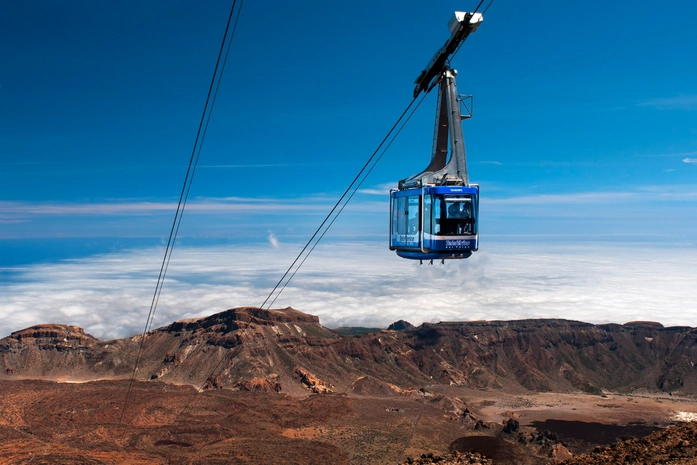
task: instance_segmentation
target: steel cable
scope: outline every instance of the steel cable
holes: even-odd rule
[[[286,285],[297,271],[308,256],[330,227],[361,185],[372,171],[407,123],[424,100],[425,94],[417,105],[411,112],[407,118],[394,135],[376,160],[371,164],[372,161],[407,113],[416,99],[413,99],[407,107],[357,175],[322,223],[313,236],[306,245],[303,251],[307,248],[339,205],[344,198],[368,167],[370,167],[336,215],[310,250],[293,274],[286,283]],[[201,393],[210,380],[214,378],[219,369],[233,352],[233,350],[231,350],[221,358],[210,373],[192,395],[183,408],[169,427],[170,430],[189,409],[199,393]],[[246,332],[252,325],[249,324],[239,333],[238,340],[241,342]],[[286,277],[290,270],[302,255],[302,252],[300,253],[282,279]],[[274,292],[280,284],[280,281],[274,289]],[[271,297],[271,293],[267,299]]]
[[[346,189],[308,241],[298,255],[266,298],[259,308],[263,308],[279,287],[283,282],[298,261],[322,229],[329,219],[339,206],[348,193],[364,172],[368,167],[392,133],[407,113],[416,100],[416,97],[414,97],[391,128],[375,150],[352,181]]]
[[[379,162],[414,114],[425,98],[426,94],[424,94],[421,99],[395,134],[376,160],[372,164],[370,168],[358,184],[353,190],[351,194],[344,203],[332,220],[327,226],[300,263],[296,268],[269,305],[270,308],[283,291],[312,252],[322,239],[351,200],[355,194]]]
[[[330,228],[364,182],[378,163],[407,123],[421,104],[426,94],[426,92],[421,100],[412,111],[385,148],[373,163],[373,160],[383,146],[408,112],[416,100],[416,98],[413,99],[402,113],[375,150],[352,181],[339,198],[330,211],[286,271],[259,308],[263,309],[264,307],[281,285],[292,269],[293,273],[288,278],[273,299],[269,305],[269,309],[286,287]],[[213,377],[223,363],[233,351],[232,350],[223,356],[203,383],[190,398],[170,426],[170,430],[175,425],[192,404],[196,397]],[[422,396],[422,403],[420,411],[417,417],[398,460],[399,463],[410,442],[424,410],[424,401]],[[179,205],[175,217],[176,230],[173,228],[175,232],[175,239],[181,222],[181,215],[183,212],[183,206],[180,212]],[[149,314],[146,329],[143,334],[141,340],[141,348],[148,328],[152,321],[152,316],[153,310],[151,307],[151,314]],[[185,182],[186,194],[184,198],[184,206],[191,186],[186,184],[191,168],[191,161]],[[171,255],[167,256],[167,251],[163,262],[164,270],[166,271]],[[156,287],[156,299],[154,296],[154,301],[156,306],[161,290],[161,285],[158,278],[159,292]],[[240,345],[242,342],[242,338],[247,330],[251,327],[251,322],[239,335]],[[234,1],[228,21],[228,28],[235,6],[236,0]],[[129,395],[135,377],[136,367],[129,388]],[[199,146],[195,161],[197,164],[201,148]],[[210,112],[203,133],[204,138],[210,116]],[[294,271],[293,268],[301,257],[303,258]],[[481,0],[475,11],[476,12],[485,0]],[[490,1],[484,12],[493,4],[493,0]],[[302,256],[311,244],[313,244],[305,256]],[[341,206],[335,216],[331,217],[340,205]],[[350,190],[352,191],[348,198],[343,202]],[[218,87],[216,87],[215,95],[217,95],[217,90],[221,81],[218,81]],[[223,66],[223,70],[227,59],[227,52]],[[332,218],[328,225],[324,228],[330,218]],[[234,27],[236,28],[239,12]],[[139,351],[138,361],[141,355],[141,351]],[[192,173],[195,172],[195,162]],[[163,274],[161,269],[162,281],[164,278]],[[219,65],[216,63],[216,72]],[[222,44],[225,45],[225,37]],[[364,175],[365,169],[369,169]],[[195,144],[194,152],[197,150]],[[317,237],[321,230],[323,232]],[[213,80],[210,86],[213,87]],[[192,152],[192,159],[195,157]],[[123,417],[124,412],[122,412],[122,421]],[[234,28],[232,34],[234,37]],[[221,44],[221,53],[223,47]],[[208,105],[208,99],[205,104]],[[170,245],[168,241],[168,250]],[[226,36],[228,29],[226,28]],[[228,45],[228,53],[229,51],[229,43]],[[204,116],[206,114],[204,108]],[[201,129],[199,126],[199,134]],[[360,178],[360,181],[356,184]]]
[[[139,365],[143,355],[145,337],[151,327],[160,296],[178,232],[180,227],[183,214],[188,198],[196,168],[198,162],[222,76],[223,71],[227,60],[242,6],[244,0],[240,0],[238,9],[237,6],[238,0],[233,0],[219,52],[198,128],[178,203],[155,288],[144,330],[140,338],[140,343],[121,414],[119,423],[123,424],[127,408],[131,395]],[[237,16],[231,31],[232,21],[237,8]],[[125,426],[122,438],[125,437],[128,428]]]
[[[414,98],[396,122],[351,183],[346,189],[342,195],[300,252],[259,308],[263,309],[269,300],[284,281],[290,272],[322,229],[327,221],[342,202],[344,198],[369,165],[382,146],[389,137],[416,99]],[[356,192],[360,187],[375,166],[380,160],[392,142],[390,142],[377,160],[372,165],[369,171],[363,178],[323,232],[288,279],[275,296],[267,308],[270,308],[289,283],[310,254],[321,240]],[[481,0],[474,11],[476,13],[485,1]],[[448,62],[449,63],[454,56],[459,50],[462,45],[462,42]],[[490,0],[485,10],[485,13],[494,1]],[[395,136],[401,132],[401,127]],[[416,108],[422,103],[423,99],[419,103]],[[407,120],[411,118],[412,112]]]

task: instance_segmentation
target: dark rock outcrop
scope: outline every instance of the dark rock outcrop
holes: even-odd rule
[[[402,331],[406,331],[413,330],[415,327],[410,323],[404,320],[399,320],[395,322],[388,326],[387,330]]]
[[[697,462],[697,423],[692,422],[675,425],[642,438],[632,438],[624,440],[606,447],[596,447],[592,453],[579,456],[563,461],[560,465],[609,465],[635,463],[650,465],[677,464],[691,464]]]

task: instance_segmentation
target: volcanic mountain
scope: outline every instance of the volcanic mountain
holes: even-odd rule
[[[395,395],[429,385],[453,385],[483,389],[600,393],[604,390],[617,392],[641,389],[693,395],[697,394],[697,329],[686,327],[667,327],[651,322],[598,325],[559,319],[504,321],[482,321],[427,323],[414,327],[405,322],[393,325],[393,329],[345,337],[321,325],[318,318],[291,308],[268,310],[250,307],[232,309],[204,318],[178,321],[140,336],[102,342],[75,326],[44,324],[18,331],[0,340],[0,378],[81,381],[129,378],[142,348],[136,379],[217,388],[282,392],[290,394],[340,392],[370,393]]]

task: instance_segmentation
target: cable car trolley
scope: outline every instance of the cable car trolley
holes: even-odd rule
[[[415,98],[422,92],[429,93],[437,84],[439,88],[433,146],[430,163],[423,171],[399,182],[398,188],[390,191],[390,248],[403,258],[421,260],[448,259],[467,259],[478,247],[479,185],[469,183],[462,125],[462,120],[472,117],[472,97],[458,95],[455,83],[457,72],[449,67],[450,59],[470,33],[475,31],[483,20],[482,13],[456,12],[449,24],[451,36],[416,80]]]

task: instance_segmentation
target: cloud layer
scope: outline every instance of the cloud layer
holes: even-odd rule
[[[642,106],[648,106],[656,108],[660,110],[686,110],[688,111],[697,109],[697,95],[681,95],[676,97],[662,98],[658,98],[647,101],[640,104]]]
[[[511,237],[521,236],[560,235],[579,237],[640,236],[647,241],[651,238],[674,241],[691,240],[697,227],[697,184],[674,184],[669,186],[645,186],[629,191],[585,192],[558,194],[532,194],[507,197],[481,197],[481,212],[482,234]],[[28,202],[0,202],[0,239],[32,239],[90,237],[143,238],[161,238],[170,228],[176,204],[169,202],[124,201],[81,204]],[[336,201],[325,196],[309,196],[295,199],[262,199],[238,198],[194,199],[188,204],[179,237],[186,238],[202,237],[232,239],[267,238],[273,245],[274,239],[281,242],[310,236]],[[329,236],[375,237],[384,235],[388,212],[387,185],[363,191],[348,205],[330,231]]]
[[[648,244],[589,244],[583,245],[487,244],[469,260],[430,265],[399,259],[381,243],[330,243],[320,245],[273,306],[290,306],[318,316],[324,326],[385,326],[401,318],[413,323],[480,319],[565,318],[597,323],[653,320],[668,325],[697,326],[697,290],[697,249],[693,245],[656,247]],[[17,267],[5,271],[11,277],[0,285],[0,337],[35,324],[51,322],[78,325],[99,338],[117,338],[142,332],[153,291],[163,250],[152,248],[95,256],[84,259]],[[235,306],[260,305],[299,251],[299,246],[280,243],[277,249],[270,244],[251,247],[225,246],[175,249],[154,321],[154,328],[179,319],[213,314]]]

